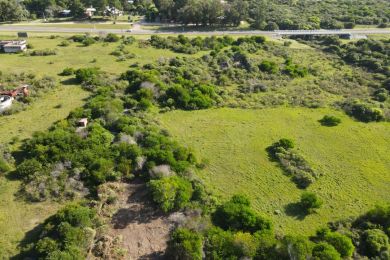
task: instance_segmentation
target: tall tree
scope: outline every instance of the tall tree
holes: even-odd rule
[[[8,21],[12,21],[16,20],[17,21],[25,19],[28,15],[27,11],[20,3],[15,0],[0,0],[0,20],[1,22]]]

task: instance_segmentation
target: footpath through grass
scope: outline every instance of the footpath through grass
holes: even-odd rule
[[[390,156],[389,152],[390,142],[390,123],[374,123],[366,124],[353,121],[342,113],[329,109],[279,108],[256,110],[232,109],[217,109],[187,112],[177,111],[166,113],[159,116],[161,123],[179,142],[193,148],[199,159],[208,161],[205,169],[199,171],[199,175],[213,191],[225,198],[235,193],[246,193],[251,199],[255,208],[271,218],[278,232],[312,235],[316,229],[328,222],[359,215],[379,203],[384,203],[390,201]],[[299,199],[301,192],[288,177],[284,175],[276,163],[269,160],[265,149],[274,142],[283,137],[294,139],[300,154],[304,156],[316,171],[324,175],[307,189],[318,194],[324,201],[323,207],[316,213],[305,217],[293,206]],[[327,114],[337,115],[343,122],[337,127],[324,127],[317,121]],[[277,216],[274,210],[279,210],[283,213]]]

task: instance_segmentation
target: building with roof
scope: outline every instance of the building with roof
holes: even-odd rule
[[[3,40],[5,41],[0,41],[0,51],[2,51],[6,53],[13,53],[22,52],[27,50],[27,44],[26,40]]]

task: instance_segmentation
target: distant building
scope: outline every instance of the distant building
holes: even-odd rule
[[[86,8],[84,13],[85,13],[86,16],[89,17],[89,18],[93,16],[96,11],[96,9],[91,6],[90,8]]]
[[[0,41],[0,50],[6,53],[13,53],[22,52],[26,50],[27,50],[27,44],[26,40],[3,40],[5,41]]]
[[[58,13],[62,16],[69,16],[71,14],[71,10],[70,10],[65,9],[61,11]]]
[[[123,15],[123,11],[120,10],[114,7],[112,7],[106,6],[104,12],[102,13],[106,16],[121,16]]]

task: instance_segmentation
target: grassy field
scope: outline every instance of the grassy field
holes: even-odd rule
[[[207,167],[198,174],[215,193],[226,198],[237,192],[245,193],[250,197],[255,208],[272,219],[278,232],[305,234],[313,234],[316,229],[328,222],[360,214],[378,203],[388,202],[390,198],[390,155],[388,151],[390,144],[390,123],[378,123],[366,124],[353,121],[342,113],[328,109],[311,109],[281,107],[273,109],[254,110],[232,109],[218,109],[188,112],[180,111],[166,113],[159,116],[162,127],[168,129],[177,140],[192,148],[200,159],[208,161]],[[324,175],[307,189],[318,194],[324,201],[323,207],[315,214],[304,217],[294,211],[294,205],[299,199],[301,192],[274,162],[270,162],[265,149],[274,142],[282,137],[293,138],[300,153],[304,156],[316,171]],[[322,126],[317,122],[326,114],[338,115],[342,120],[342,124],[332,128]],[[283,215],[274,215],[275,210],[281,210]]]
[[[40,75],[50,75],[55,76],[59,73],[66,67],[80,68],[81,67],[99,67],[108,72],[118,74],[127,70],[131,64],[136,63],[143,64],[154,61],[161,57],[168,58],[170,57],[181,56],[168,50],[163,50],[151,48],[139,48],[136,43],[125,48],[130,52],[136,54],[136,58],[121,62],[117,62],[117,57],[110,55],[121,43],[97,43],[87,47],[83,47],[80,43],[71,43],[71,45],[66,47],[58,47],[59,43],[66,39],[66,37],[58,37],[54,39],[50,39],[47,37],[41,36],[28,39],[28,42],[32,45],[34,50],[51,49],[56,49],[58,54],[53,56],[23,56],[23,54],[0,54],[0,71],[17,73],[24,72],[31,72]],[[1,35],[0,39],[4,39],[15,38],[15,36],[9,36]],[[202,54],[201,51],[197,56]]]
[[[60,205],[56,203],[49,202],[39,203],[29,203],[22,199],[19,199],[16,195],[20,185],[19,181],[12,180],[0,175],[0,258],[6,259],[18,252],[17,247],[20,242],[24,237],[26,233],[35,227],[45,219],[56,211]],[[14,115],[0,117],[0,142],[5,143],[9,142],[13,136],[22,139],[29,137],[33,132],[46,130],[53,123],[66,117],[70,111],[83,104],[83,99],[87,97],[88,93],[77,86],[62,86],[57,90],[42,97],[26,110]]]

